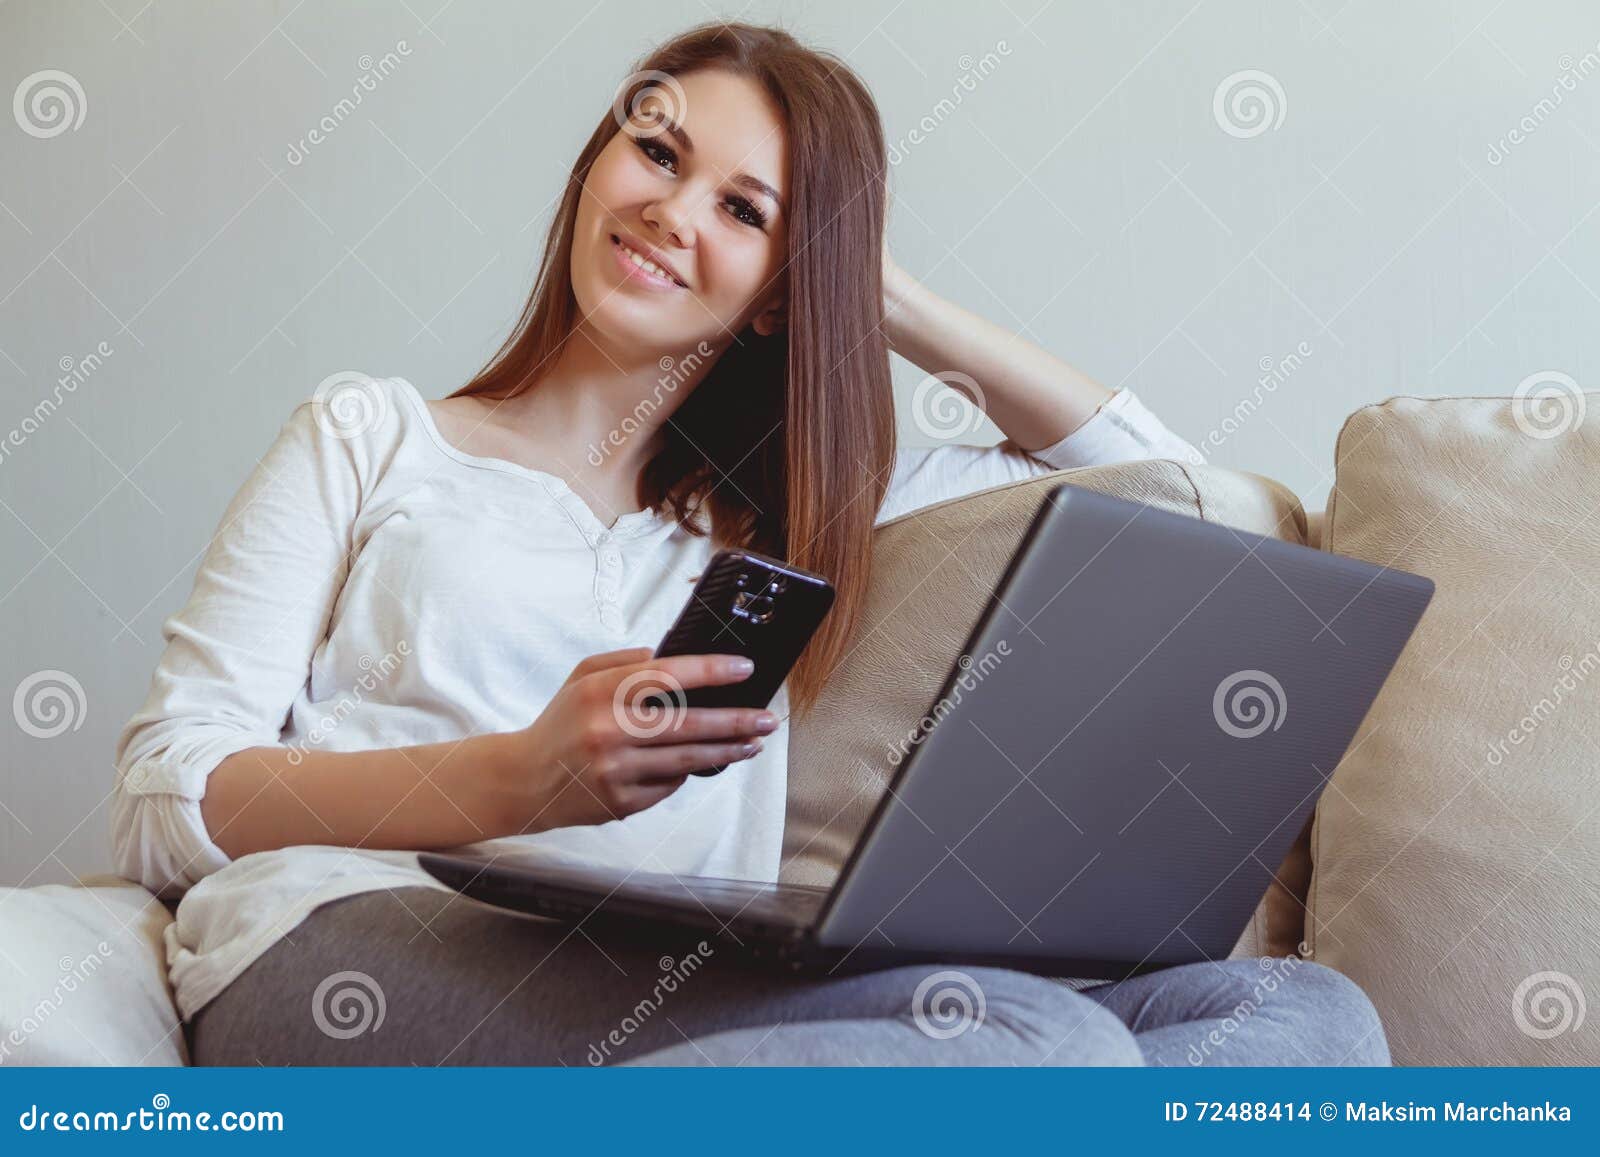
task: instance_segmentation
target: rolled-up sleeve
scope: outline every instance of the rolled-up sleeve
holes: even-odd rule
[[[1054,469],[1067,469],[1118,462],[1152,459],[1172,459],[1198,465],[1205,460],[1196,448],[1173,432],[1130,391],[1125,388],[1119,390],[1090,418],[1062,439],[1050,446],[1027,453]]]
[[[1092,416],[1058,442],[1038,450],[1024,451],[1009,440],[987,447],[960,444],[901,448],[887,493],[876,520],[878,524],[933,504],[1053,471],[1147,459],[1173,459],[1192,464],[1204,462],[1199,450],[1166,427],[1130,390],[1118,389]]]
[[[115,755],[116,778],[111,807],[112,850],[117,871],[165,897],[174,897],[229,862],[206,829],[199,809],[209,774],[226,756],[249,747],[277,745],[295,697],[307,684],[313,654],[325,635],[332,609],[345,580],[361,493],[358,443],[322,427],[316,402],[298,404],[229,506],[202,557],[188,601],[162,624],[164,646],[145,701],[120,732]]]

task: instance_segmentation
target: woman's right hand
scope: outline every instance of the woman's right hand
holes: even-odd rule
[[[675,792],[694,770],[743,760],[762,750],[761,736],[777,728],[776,716],[759,708],[691,708],[683,705],[681,693],[697,687],[737,683],[750,675],[749,660],[730,655],[695,655],[654,658],[650,648],[640,647],[591,655],[579,663],[533,725],[507,736],[512,745],[506,781],[502,783],[511,825],[517,833],[603,823],[646,809]],[[666,693],[667,705],[648,702],[651,693]]]

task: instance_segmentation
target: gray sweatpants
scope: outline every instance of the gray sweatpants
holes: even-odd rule
[[[722,1065],[1387,1065],[1390,1057],[1378,1016],[1356,984],[1331,969],[1291,957],[1192,964],[1076,991],[1063,981],[997,968],[917,965],[831,978],[806,978],[750,968],[727,946],[698,934],[664,936],[516,917],[437,890],[420,887],[360,894],[323,905],[255,962],[189,1025],[193,1060],[204,1065],[609,1064]]]

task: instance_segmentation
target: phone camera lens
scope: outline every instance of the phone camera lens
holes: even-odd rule
[[[772,618],[775,610],[775,605],[769,596],[742,592],[736,597],[732,610],[734,616],[742,618],[755,625],[764,624]]]

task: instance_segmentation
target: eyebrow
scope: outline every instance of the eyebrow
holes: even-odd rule
[[[740,172],[731,179],[736,184],[766,196],[776,204],[781,212],[787,212],[783,199],[769,184],[748,173]],[[694,148],[693,142],[687,131],[667,113],[663,112],[657,114],[659,120],[666,131],[673,136],[685,152],[693,154]]]

